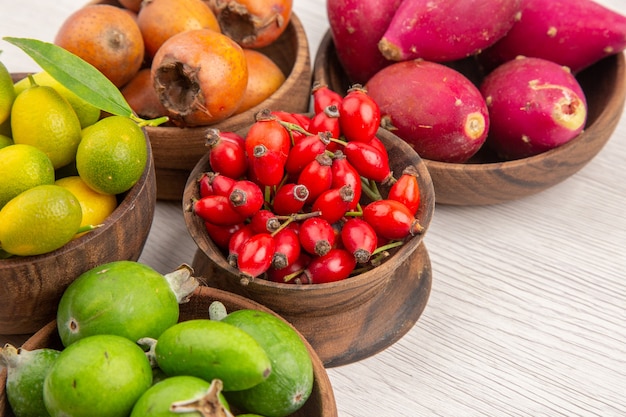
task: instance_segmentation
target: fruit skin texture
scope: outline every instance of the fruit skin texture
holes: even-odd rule
[[[485,50],[481,59],[492,67],[521,55],[546,59],[569,67],[574,74],[605,57],[623,51],[626,47],[626,16],[621,15],[591,0],[579,0],[574,2],[566,0],[524,0],[521,18],[501,40],[491,47]]]
[[[131,80],[122,87],[120,91],[134,112],[141,117],[152,119],[167,115],[167,110],[160,101],[152,85],[151,71],[150,68],[141,68],[138,72]]]
[[[128,190],[141,178],[148,160],[148,150],[145,136],[142,129],[128,117],[120,116],[109,116],[84,129],[82,133],[82,138],[76,153],[76,164],[79,175],[92,189],[105,194],[119,194]]]
[[[489,116],[486,103],[477,87],[467,78],[459,72],[444,65],[427,61],[416,60],[395,63],[378,72],[366,85],[367,92],[379,105],[384,125],[389,124],[393,126],[392,132],[410,144],[422,158],[445,162],[460,163],[465,162],[478,151],[485,141],[489,128]],[[403,82],[397,83],[400,78]]]
[[[185,31],[205,28],[220,32],[220,26],[212,11],[204,1],[200,0],[150,0],[144,2],[137,15],[137,23],[142,34],[148,56],[153,57],[164,42],[174,35]]]
[[[245,56],[241,47],[227,36],[209,29],[200,29],[180,33],[168,39],[156,53],[151,66],[151,73],[154,87],[161,102],[168,110],[171,120],[180,126],[192,126],[207,125],[221,121],[232,115],[241,104],[247,87],[248,71]]]
[[[577,80],[568,69],[550,61],[539,58],[531,58],[519,57],[500,66],[485,78],[480,88],[489,107],[491,122],[491,130],[486,144],[495,150],[504,159],[516,159],[535,155],[561,145],[576,137],[584,128],[587,115],[587,107],[585,95]]]
[[[282,85],[286,78],[279,66],[266,55],[259,51],[247,48],[243,49],[248,69],[248,83],[243,100],[235,114],[241,113],[259,104],[269,97]]]
[[[114,335],[95,335],[83,339],[63,350],[51,368],[45,379],[43,393],[45,406],[52,417],[61,417],[70,415],[76,417],[121,417],[129,415],[135,402],[152,384],[152,370],[146,355],[138,345],[123,337]]]
[[[11,199],[24,191],[37,185],[50,184],[54,184],[55,172],[52,163],[45,153],[34,146],[21,144],[14,144],[0,149],[0,161],[2,161],[0,168],[0,209]]]
[[[364,84],[378,71],[393,62],[388,60],[383,56],[378,48],[378,43],[388,26],[395,12],[402,0],[334,0],[326,2],[327,13],[333,40],[338,58],[342,66],[351,82]]]
[[[453,0],[416,0],[412,1],[404,1],[397,9],[378,46],[382,54],[389,60],[402,61],[420,58],[428,61],[443,62],[457,60],[477,53],[499,40],[511,29],[522,8],[522,0],[463,1]]]
[[[247,390],[226,393],[226,397],[230,403],[251,412],[268,417],[284,417],[293,413],[303,405],[311,394],[314,379],[312,362],[307,349],[300,337],[289,325],[282,320],[268,313],[256,310],[244,309],[230,312],[222,321],[235,326],[247,332],[264,348],[270,359],[272,366],[272,373],[265,381]]]
[[[11,116],[11,128],[14,142],[35,146],[45,152],[52,162],[55,169],[65,166],[74,160],[81,138],[81,129],[80,120],[71,106],[54,88],[47,86],[40,86],[35,84],[28,88],[17,96],[13,104]]]
[[[82,7],[68,17],[63,23],[57,32],[54,43],[73,53],[99,69],[115,86],[120,87],[127,83],[137,73],[141,66],[145,55],[145,48],[143,38],[136,22],[129,13],[118,7],[105,4],[98,4]]]
[[[14,255],[27,256],[37,255],[50,252],[61,247],[71,240],[77,232],[82,218],[80,203],[72,193],[64,188],[53,184],[44,184],[26,190],[7,203],[0,211],[0,243],[3,250]]]
[[[131,261],[115,261],[97,266],[83,273],[65,289],[57,309],[57,326],[63,346],[68,346],[87,336],[107,333],[122,336],[132,341],[145,337],[158,338],[165,329],[178,322],[179,315],[179,305],[176,295],[165,277],[147,265]]]
[[[48,348],[44,348],[31,350],[17,349],[11,345],[7,344],[0,351],[0,365],[4,365],[7,369],[6,392],[7,398],[13,412],[18,417],[38,417],[49,416],[45,407],[43,397],[43,386],[44,380],[50,368],[60,354],[59,350]]]
[[[154,351],[157,364],[168,376],[183,375],[195,376],[209,381],[216,378],[222,380],[224,385],[224,391],[247,389],[265,380],[271,374],[271,362],[263,348],[248,334],[242,330],[232,325],[207,319],[196,319],[181,322],[170,327],[162,333],[157,342]]]
[[[8,70],[4,64],[0,61],[0,124],[8,120],[11,112],[11,108],[17,94],[16,93],[11,76]]]

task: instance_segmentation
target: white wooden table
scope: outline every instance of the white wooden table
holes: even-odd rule
[[[341,417],[415,416],[626,416],[626,173],[626,117],[622,119],[610,141],[594,160],[571,178],[549,190],[529,198],[497,206],[475,207],[438,206],[425,241],[432,261],[433,285],[429,303],[420,320],[400,341],[370,359],[329,370]],[[0,0],[0,36],[22,36],[51,41],[63,20],[86,1]],[[150,236],[140,260],[165,273],[182,263],[191,261],[196,248],[185,227],[179,203],[159,202]],[[295,10],[305,25],[311,46],[312,59],[328,26],[324,0],[295,0]],[[1,59],[11,72],[32,71],[38,68],[25,54],[0,40]],[[603,4],[626,15],[625,0],[599,0]]]

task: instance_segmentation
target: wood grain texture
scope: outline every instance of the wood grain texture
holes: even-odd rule
[[[626,97],[626,65],[623,53],[608,57],[582,72],[577,77],[585,93],[589,107],[587,124],[584,131],[573,140],[555,149],[530,157],[512,161],[497,160],[484,146],[468,163],[460,164],[425,160],[434,183],[437,203],[457,205],[478,205],[495,204],[518,199],[540,192],[568,178],[587,164],[602,149],[613,133],[623,110]],[[338,61],[331,35],[328,31],[322,41],[314,60],[313,80],[326,85],[344,95],[350,84]],[[476,66],[470,61],[457,64],[457,68],[465,74],[473,70],[471,79],[475,79]]]
[[[569,178],[544,191],[516,201],[484,206],[437,205],[425,242],[432,265],[433,281],[429,301],[418,322],[396,343],[368,359],[328,369],[340,417],[452,416],[457,417],[501,416],[512,417],[621,417],[626,415],[626,326],[626,292],[624,282],[626,236],[624,162],[626,158],[626,118],[622,114],[614,133],[595,158]],[[186,228],[180,202],[158,200],[153,225],[140,260],[166,274],[183,262],[192,263],[197,247]],[[19,3],[0,0],[0,15],[12,15],[0,27],[0,36],[27,36],[51,40],[60,22],[80,5],[71,0],[61,0],[43,5],[37,0],[23,0]],[[305,26],[313,57],[328,27],[322,0],[295,0],[294,9]],[[37,70],[31,59],[6,42],[0,59],[14,72]],[[626,15],[626,3],[621,0],[597,0],[602,4]],[[0,344],[8,339],[0,335]]]
[[[327,373],[320,359],[306,339],[299,333],[308,351],[313,365],[314,383],[310,397],[300,409],[288,417],[337,417],[337,409],[331,384]],[[202,318],[208,318],[209,307],[213,301],[221,301],[226,308],[227,312],[243,309],[252,309],[261,310],[273,314],[274,312],[259,304],[238,295],[207,287],[199,287],[192,295],[189,302],[180,305],[180,321]],[[32,350],[46,347],[62,350],[63,348],[57,332],[56,321],[51,321],[44,326],[31,337],[25,341],[21,348]],[[6,393],[6,369],[1,369],[0,374],[0,417],[14,417],[7,402]]]
[[[137,260],[141,254],[149,233],[153,218],[156,202],[156,184],[154,164],[150,147],[148,142],[148,162],[140,179],[129,191],[119,197],[118,207],[106,219],[101,227],[72,241],[55,251],[41,255],[25,257],[15,257],[0,261],[0,334],[12,335],[33,333],[56,316],[56,307],[65,288],[82,273],[105,262],[124,259]]]
[[[423,161],[407,144],[386,130],[379,129],[378,135],[388,151],[391,169],[398,176],[409,166],[417,172],[421,198],[416,217],[424,229],[423,233],[410,238],[403,246],[390,252],[392,256],[381,265],[366,272],[337,282],[312,285],[298,285],[278,283],[256,278],[246,285],[241,285],[238,271],[227,262],[223,252],[212,242],[207,233],[202,219],[189,210],[190,203],[199,198],[199,188],[197,180],[204,173],[209,171],[208,154],[202,157],[190,175],[183,197],[184,216],[190,234],[198,245],[200,253],[195,256],[192,266],[207,285],[240,294],[269,307],[293,324],[312,344],[326,366],[339,366],[375,354],[401,337],[416,321],[425,307],[431,287],[430,262],[425,248],[420,245],[427,233],[434,209],[434,196],[432,183]],[[384,197],[388,191],[388,187],[381,185],[379,189]],[[413,308],[405,309],[401,306],[405,302],[413,303]],[[361,202],[363,206],[369,201],[364,196]],[[382,294],[387,294],[387,300],[381,300]]]

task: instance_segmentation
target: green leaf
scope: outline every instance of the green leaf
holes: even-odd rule
[[[39,40],[26,38],[4,37],[4,40],[20,48],[27,54],[43,69],[59,82],[84,100],[97,108],[114,115],[136,118],[130,106],[118,88],[96,68],[79,57],[59,46]]]

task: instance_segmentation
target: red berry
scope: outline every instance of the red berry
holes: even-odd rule
[[[272,267],[275,269],[282,269],[295,262],[299,258],[301,250],[298,233],[292,228],[285,227],[278,232],[273,236],[275,241],[275,250],[272,261]]]
[[[393,176],[390,170],[388,156],[375,147],[365,142],[348,142],[344,147],[344,152],[348,160],[361,176],[375,181],[382,182],[388,181]]]
[[[281,283],[298,284],[304,284],[309,283],[308,277],[304,276],[304,271],[312,258],[311,255],[301,251],[297,260],[286,267],[281,269],[270,267],[266,273],[268,280]]]
[[[350,185],[346,185],[339,188],[332,188],[325,191],[316,198],[313,204],[312,209],[313,212],[320,211],[320,217],[332,224],[340,220],[350,208],[354,200],[355,195]]]
[[[312,88],[313,107],[314,115],[324,111],[325,108],[332,105],[339,106],[343,100],[342,96],[338,93],[332,90],[328,86],[317,83]]]
[[[371,255],[377,247],[378,243],[378,240],[376,232],[370,224],[359,218],[352,218],[345,222],[341,230],[341,240],[344,247],[347,251],[353,254],[358,264],[359,263],[367,263]]]
[[[207,232],[213,243],[221,249],[227,250],[230,241],[234,233],[241,229],[245,225],[242,223],[240,223],[233,225],[222,226],[213,224],[205,220],[204,224]]]
[[[226,226],[240,223],[246,218],[234,210],[227,197],[222,195],[209,195],[193,202],[192,205],[192,210],[196,215],[200,216],[203,220],[208,221],[216,225]]]
[[[290,150],[285,166],[285,171],[290,175],[299,174],[304,167],[319,155],[325,152],[327,145],[330,141],[328,135],[325,133],[320,133],[305,137],[296,143]]]
[[[327,132],[332,138],[337,138],[341,135],[339,117],[339,111],[336,105],[331,105],[326,107],[323,111],[316,113],[312,118],[308,130],[311,133],[316,134],[322,132]]]
[[[206,172],[199,178],[200,196],[203,197],[210,195],[217,195],[228,196],[230,190],[236,181],[228,176],[213,172]]]
[[[277,190],[272,203],[272,208],[277,215],[289,215],[300,212],[302,209],[309,196],[309,192],[307,188],[304,184],[287,183],[283,185]]]
[[[301,223],[298,234],[301,246],[307,252],[313,255],[321,256],[327,253],[331,250],[335,243],[336,239],[335,231],[329,222],[319,217],[313,217],[305,220]]]
[[[244,140],[241,136],[231,132],[221,132],[217,129],[208,129],[207,134],[207,140],[206,144],[209,148],[209,162],[212,170],[232,178],[239,178],[245,174],[247,170],[247,160],[245,151]]]
[[[380,125],[381,117],[379,106],[367,93],[365,89],[358,84],[348,90],[348,94],[344,97],[339,108],[340,116],[339,120],[342,134],[348,141],[356,141],[367,142],[375,135]]]
[[[237,262],[239,253],[245,242],[255,234],[254,230],[250,224],[248,224],[236,231],[231,237],[228,243],[228,253],[227,260],[230,265],[237,268]]]
[[[342,280],[348,277],[354,270],[356,266],[356,261],[353,255],[344,249],[332,249],[326,254],[312,259],[306,268],[305,273],[313,284],[333,282]]]
[[[387,198],[393,200],[399,201],[405,204],[414,216],[418,212],[421,197],[420,196],[420,189],[417,174],[414,170],[406,170],[390,188]]]
[[[309,192],[309,196],[306,202],[312,202],[323,192],[329,189],[332,183],[332,172],[331,170],[332,160],[327,154],[321,154],[316,158],[304,167],[297,179],[297,183],[300,184],[305,185]]]
[[[371,225],[379,236],[389,239],[403,239],[408,236],[417,234],[422,231],[422,227],[407,207],[403,203],[393,200],[386,199],[384,200],[379,200],[369,203],[363,210],[363,219]]]
[[[258,277],[269,269],[271,265],[272,259],[275,249],[275,241],[269,233],[260,233],[252,236],[244,243],[237,256],[237,267],[246,280],[252,277]]]
[[[261,209],[251,217],[250,222],[256,233],[272,233],[280,227],[280,222],[272,211],[264,209]]]
[[[284,176],[284,165],[287,159],[279,153],[268,149],[264,144],[260,144],[254,147],[253,152],[249,158],[249,170],[255,181],[265,186],[276,186],[281,182]]]
[[[250,217],[262,208],[264,203],[264,197],[263,192],[259,186],[251,181],[247,180],[240,180],[235,182],[230,191],[228,197],[234,209],[244,217]]]

